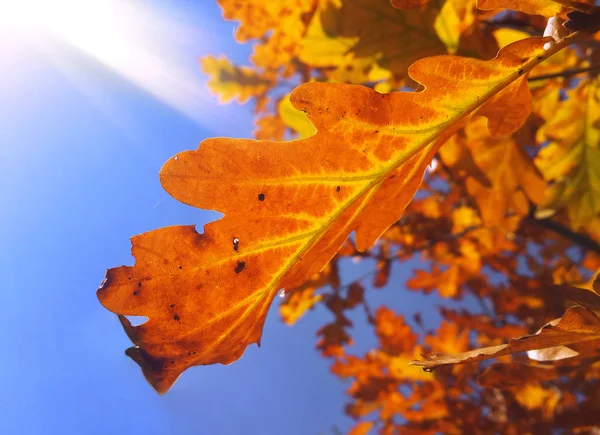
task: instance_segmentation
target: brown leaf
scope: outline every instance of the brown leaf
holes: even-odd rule
[[[562,318],[550,322],[540,329],[538,333],[510,340],[508,344],[483,348],[456,354],[432,354],[423,361],[413,361],[409,364],[419,366],[430,371],[440,366],[452,364],[460,364],[480,361],[514,353],[547,348],[600,339],[600,320],[596,314],[582,307],[572,307],[567,310]]]

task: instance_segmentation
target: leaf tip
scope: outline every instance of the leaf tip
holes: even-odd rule
[[[169,370],[164,368],[163,361],[152,357],[142,349],[136,346],[128,348],[125,353],[141,367],[144,376],[156,392],[162,395],[168,392],[182,373],[180,370]]]

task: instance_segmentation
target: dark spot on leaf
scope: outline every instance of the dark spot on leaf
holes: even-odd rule
[[[543,58],[543,56],[539,56],[538,55],[537,60],[542,60]]]
[[[129,275],[128,280],[132,280],[132,277],[130,276]]]
[[[176,362],[173,360],[171,360],[171,364],[174,364]]]
[[[133,294],[135,296],[139,295],[138,294],[138,291],[134,291]]]
[[[246,265],[245,261],[238,261],[235,269],[235,273],[238,274],[244,270]]]
[[[336,192],[340,192],[341,188],[342,187],[338,185],[336,188]]]
[[[396,177],[395,173],[394,175],[392,175],[388,178],[390,179],[394,179]]]
[[[528,58],[524,58],[519,62],[524,63],[525,63],[530,59]]]
[[[258,196],[258,200],[260,201],[264,201],[265,199],[265,195],[262,193],[261,192]]]
[[[142,285],[142,283],[140,282],[138,282],[138,287],[141,287]]]
[[[180,318],[176,313],[173,317],[173,318],[175,321],[179,321],[180,319]]]
[[[523,74],[524,70],[522,69],[521,69],[518,71],[519,75]]]
[[[379,130],[375,130],[375,133],[379,133]]]
[[[239,247],[239,239],[237,238],[233,238],[233,247],[234,251],[238,251]]]
[[[180,265],[177,267],[181,270],[182,270],[182,266]]]
[[[170,304],[170,308],[173,308],[177,305],[174,304]]]

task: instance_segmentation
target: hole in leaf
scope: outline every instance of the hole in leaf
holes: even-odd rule
[[[127,318],[131,324],[134,327],[142,325],[147,322],[149,318],[146,316],[139,316],[127,315],[123,317]]]

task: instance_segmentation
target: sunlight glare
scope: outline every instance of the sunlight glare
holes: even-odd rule
[[[82,51],[134,83],[164,103],[206,125],[206,107],[214,103],[202,84],[202,78],[196,54],[185,53],[186,57],[172,49],[182,34],[188,30],[158,11],[151,9],[147,2],[111,0],[86,1],[78,0],[0,0],[0,38],[12,40],[20,38],[34,41],[37,48],[41,50],[58,39]],[[207,41],[204,35],[198,43],[200,49],[200,44]]]

